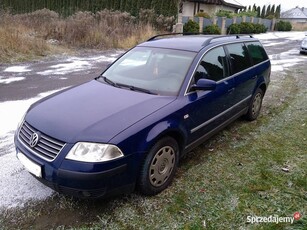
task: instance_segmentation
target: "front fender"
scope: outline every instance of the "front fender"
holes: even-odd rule
[[[182,124],[182,120],[176,116],[172,116],[152,123],[145,119],[139,122],[123,132],[111,140],[110,143],[117,145],[121,149],[125,155],[134,154],[139,154],[140,156],[149,151],[156,141],[164,136],[168,135],[172,137],[177,140],[178,144],[182,147],[186,144],[187,136],[188,135]]]
[[[148,151],[150,147],[154,145],[158,140],[165,136],[169,136],[174,138],[177,142],[180,147],[181,151],[183,149],[186,144],[186,142],[188,134],[186,130],[182,125],[182,123],[178,120],[166,120],[158,123],[154,126],[151,129],[148,133],[146,140],[146,144],[148,147],[147,151]]]

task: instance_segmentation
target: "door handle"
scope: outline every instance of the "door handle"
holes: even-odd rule
[[[232,88],[228,90],[228,93],[232,93],[234,90],[234,88]]]

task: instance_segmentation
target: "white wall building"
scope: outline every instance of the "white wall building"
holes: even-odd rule
[[[236,12],[240,9],[244,8],[244,6],[235,0],[182,0],[180,4],[179,14],[180,12],[184,16],[193,16],[199,12],[205,12],[209,14],[209,15],[213,15],[220,10],[222,10]]]

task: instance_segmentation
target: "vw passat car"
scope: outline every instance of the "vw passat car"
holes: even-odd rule
[[[201,143],[238,118],[244,116],[249,120],[254,120],[258,117],[263,99],[269,83],[271,65],[265,50],[259,41],[251,36],[206,36],[202,35],[166,36],[159,35],[134,47],[119,58],[98,77],[87,83],[70,88],[47,97],[33,104],[26,113],[15,135],[15,142],[18,158],[28,171],[46,185],[61,193],[79,197],[103,197],[120,193],[129,193],[137,188],[142,194],[151,195],[159,193],[168,187],[174,178],[179,159]]]
[[[305,37],[302,41],[301,43],[300,52],[302,54],[306,54],[307,52],[307,37]]]

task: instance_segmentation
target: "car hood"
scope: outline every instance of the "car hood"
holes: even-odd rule
[[[74,143],[80,141],[84,141],[108,143],[113,137],[145,117],[165,106],[173,101],[175,97],[153,95],[117,88],[94,80],[84,84],[43,99],[39,101],[30,108],[25,118],[28,123],[41,132],[54,138],[70,143]]]

